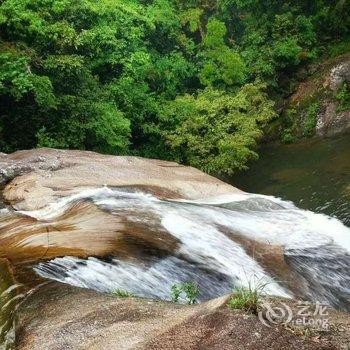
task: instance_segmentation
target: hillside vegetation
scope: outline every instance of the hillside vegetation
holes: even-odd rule
[[[211,173],[230,173],[245,167],[248,160],[257,158],[256,146],[265,125],[277,116],[275,102],[289,95],[294,90],[296,73],[301,67],[326,55],[343,53],[350,49],[350,0],[344,0],[265,0],[98,0],[0,0],[0,151],[9,152],[19,149],[43,146],[62,148],[86,149],[115,154],[133,154],[150,157],[174,160],[193,165]]]

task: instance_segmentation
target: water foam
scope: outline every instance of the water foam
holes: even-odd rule
[[[165,297],[164,288],[168,290],[171,283],[185,280],[190,276],[210,291],[210,275],[216,282],[221,279],[223,286],[207,293],[209,298],[215,296],[219,293],[228,292],[235,286],[247,285],[253,278],[259,280],[263,279],[271,281],[266,291],[271,294],[291,297],[291,293],[275,281],[253,257],[249,256],[242,246],[229,237],[225,232],[231,232],[256,241],[283,247],[286,252],[291,251],[295,254],[308,250],[314,251],[329,246],[336,246],[344,261],[350,265],[350,230],[337,219],[297,208],[291,203],[274,197],[242,193],[196,201],[166,201],[138,191],[130,191],[123,189],[106,188],[90,189],[54,204],[50,208],[33,212],[25,213],[40,219],[52,218],[60,212],[65,211],[73,202],[89,199],[102,209],[110,212],[114,215],[127,216],[129,221],[142,223],[151,233],[158,228],[149,217],[157,218],[166,231],[180,242],[179,248],[171,256],[163,258],[154,257],[145,265],[141,260],[134,263],[121,261],[118,257],[108,263],[95,259],[90,259],[86,261],[70,258],[57,259],[50,263],[40,265],[36,270],[42,275],[77,285],[108,291],[117,288],[123,288],[146,296]],[[328,277],[330,285],[333,277],[340,279],[330,273]],[[192,274],[193,268],[198,271]]]

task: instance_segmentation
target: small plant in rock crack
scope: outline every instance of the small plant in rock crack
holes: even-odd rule
[[[233,291],[233,295],[228,304],[231,309],[242,309],[252,313],[257,314],[260,306],[262,302],[262,298],[264,294],[265,287],[271,282],[264,282],[260,280],[256,282],[249,281],[247,287],[241,287],[237,288]]]
[[[171,287],[171,289],[172,301],[176,303],[179,302],[181,295],[184,295],[187,302],[187,304],[192,305],[197,303],[197,299],[200,295],[200,291],[197,285],[193,282],[185,282],[187,283],[175,284]]]
[[[122,298],[133,297],[134,295],[124,290],[117,288],[119,289],[114,290],[113,293],[115,295],[118,297]]]

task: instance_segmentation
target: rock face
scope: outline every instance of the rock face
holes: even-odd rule
[[[339,103],[333,100],[331,94],[335,95],[342,87],[345,82],[350,87],[350,58],[345,57],[343,61],[335,65],[331,70],[325,82],[325,88],[331,91],[330,97],[323,102],[323,111],[318,115],[316,129],[316,135],[321,136],[331,136],[348,131],[350,128],[350,109],[346,111],[338,111],[338,107]]]
[[[331,331],[313,332],[312,326],[308,331],[275,325],[271,328],[262,324],[257,317],[243,311],[229,309],[227,305],[228,295],[196,306],[187,306],[164,302],[156,302],[151,300],[131,298],[118,298],[114,296],[96,293],[92,291],[52,283],[43,287],[26,299],[19,309],[17,329],[16,348],[20,350],[47,350],[79,349],[142,350],[170,350],[174,349],[185,350],[209,349],[214,350],[244,350],[267,349],[273,350],[312,349],[345,349],[349,341],[349,330],[350,320],[349,315],[331,311],[329,315],[329,321],[333,327]],[[297,311],[297,303],[289,301],[289,306]],[[305,339],[305,334],[309,334],[309,340]]]
[[[332,91],[337,91],[340,89],[344,82],[349,83],[350,83],[350,62],[346,58],[345,61],[338,64],[331,70],[329,80],[329,86]]]
[[[25,272],[18,273],[26,262],[29,266],[38,261],[69,255],[80,257],[98,256],[105,257],[110,255],[124,261],[142,261],[142,248],[146,247],[156,257],[165,257],[180,251],[182,236],[171,235],[160,223],[154,203],[160,202],[173,207],[172,199],[183,200],[199,200],[187,205],[202,211],[205,206],[199,207],[200,199],[213,197],[241,193],[235,188],[192,168],[181,166],[175,163],[131,157],[106,156],[88,152],[39,149],[0,156],[0,181],[3,187],[2,199],[8,206],[0,212],[0,258],[7,258],[12,263],[15,279],[31,288],[41,281],[25,283],[34,279]],[[50,282],[32,292],[19,307],[16,343],[18,349],[51,349],[145,349],[235,349],[239,350],[262,349],[319,349],[320,341],[330,349],[337,348],[327,339],[317,338],[318,343],[303,340],[282,326],[276,326],[272,329],[262,324],[256,316],[228,310],[226,296],[197,306],[182,306],[170,303],[132,298],[124,299]],[[222,230],[223,235],[239,243],[242,248],[229,256],[237,259],[237,254],[253,256],[266,270],[284,280],[288,287],[297,295],[307,293],[307,281],[292,271],[286,261],[283,246],[260,242],[240,236],[239,232]],[[97,202],[92,201],[92,196],[79,197],[84,190],[99,189],[105,193],[105,186],[139,189],[154,196],[146,212],[138,211],[138,201],[132,206],[130,201],[120,201],[121,191],[117,192],[119,206],[109,210]],[[197,252],[202,265],[193,267],[198,275],[199,268],[209,270],[208,260],[203,259],[203,245]],[[183,249],[181,257],[193,266],[193,259]],[[140,207],[144,207],[147,194],[137,193],[142,196]],[[334,344],[345,345],[343,338],[335,338]],[[203,227],[197,239],[203,237]],[[221,273],[219,283],[225,281]],[[146,269],[152,265],[150,259]],[[211,243],[212,235],[206,242]],[[191,239],[187,245],[194,243]]]
[[[101,155],[93,152],[46,149],[35,149],[37,150],[21,151],[0,157],[0,183],[8,183],[3,192],[4,200],[19,209],[26,210],[33,210],[45,207],[56,198],[66,196],[79,191],[84,188],[99,187],[106,185],[112,187],[117,186],[142,187],[158,196],[166,198],[181,198],[194,199],[238,192],[239,190],[213,177],[209,176],[194,168],[183,166],[173,162],[135,157]]]
[[[316,127],[316,135],[321,137],[326,136],[332,136],[343,133],[347,132],[350,128],[350,111],[338,112],[337,109],[337,104],[333,102],[329,102],[324,104],[324,111],[318,115]]]
[[[11,212],[6,213],[0,216],[0,257],[6,258],[15,263],[22,263],[68,255],[85,257],[90,256],[103,256],[118,250],[118,241],[124,228],[124,224],[111,215],[100,210],[91,203],[77,203],[66,212],[51,220],[41,221],[31,217]]]
[[[29,151],[22,151],[0,157],[1,180],[5,185],[2,194],[4,202],[9,205],[9,209],[2,210],[0,217],[0,258],[5,258],[14,264],[32,263],[57,257],[72,256],[83,258],[113,256],[124,261],[132,260],[145,263],[151,252],[155,257],[173,256],[181,247],[180,240],[161,224],[162,218],[150,206],[145,212],[127,202],[123,202],[117,213],[97,205],[88,197],[79,197],[83,190],[92,189],[109,190],[102,186],[139,188],[161,199],[193,200],[240,193],[243,193],[232,186],[192,168],[169,162],[131,157],[106,156],[91,152],[40,149]],[[240,243],[249,256],[256,257],[266,270],[286,281],[294,281],[295,277],[286,264],[283,247],[255,242],[245,239],[237,234],[229,238]],[[302,283],[286,284],[298,293]],[[192,256],[183,254],[183,259],[191,261]],[[64,204],[72,195],[75,199]],[[44,210],[45,216],[37,215]],[[307,291],[307,286],[303,285],[303,291]]]
[[[293,131],[299,136],[303,136],[306,131],[305,126],[310,123],[310,119],[316,118],[316,122],[315,135],[321,137],[328,137],[347,132],[350,130],[350,109],[344,110],[339,109],[340,102],[337,100],[336,95],[345,83],[350,87],[350,55],[346,54],[325,62],[317,67],[313,67],[314,71],[308,79],[300,84],[297,90],[291,97],[288,103],[286,110],[295,110],[296,114],[296,122],[297,130]],[[309,108],[313,105],[317,105],[317,113],[314,117]]]
[[[103,155],[91,152],[44,149],[37,149],[0,156],[0,182],[5,186],[2,193],[3,201],[16,210],[30,211],[48,207],[54,202],[88,188],[100,188],[104,186],[140,188],[160,198],[195,199],[239,192],[239,190],[194,168],[182,166],[176,163],[135,157],[124,157]],[[9,211],[0,215],[0,257],[7,258],[14,262],[24,262],[52,258],[56,256],[71,255],[84,257],[106,255],[110,253],[126,252],[122,236],[126,231],[131,231],[139,238],[154,242],[162,249],[172,249],[176,243],[167,236],[167,240],[158,238],[157,234],[147,234],[141,227],[131,226],[122,218],[118,218],[99,209],[92,202],[79,202],[69,207],[68,211],[49,219],[38,220],[25,214]]]

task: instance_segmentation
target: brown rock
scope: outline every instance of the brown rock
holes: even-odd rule
[[[58,256],[70,255],[83,257],[92,256],[101,256],[118,252],[119,256],[128,256],[127,252],[134,248],[127,242],[126,235],[157,249],[173,252],[177,245],[177,240],[170,236],[155,219],[149,218],[154,226],[148,227],[141,223],[128,222],[129,209],[125,208],[118,217],[99,209],[93,204],[84,200],[68,205],[64,212],[49,219],[38,220],[24,214],[19,214],[16,210],[34,210],[45,207],[63,197],[78,193],[87,188],[97,188],[106,185],[113,187],[127,187],[140,188],[160,198],[182,198],[195,199],[223,194],[237,193],[239,190],[196,169],[171,162],[133,157],[108,156],[90,152],[47,149],[27,150],[0,157],[0,182],[7,183],[2,193],[3,200],[15,209],[0,216],[0,257],[7,258],[16,263],[48,259]]]
[[[242,311],[229,309],[227,305],[228,297],[222,297],[197,306],[186,306],[171,303],[132,298],[121,298],[54,283],[45,286],[32,295],[20,306],[18,318],[16,348],[21,350],[96,349],[123,350],[127,349],[160,350],[195,350],[199,349],[242,350],[268,349],[272,350],[313,349],[341,349],[347,345],[350,320],[349,315],[333,311],[330,315],[330,322],[337,320],[330,332],[313,334],[306,340],[307,331],[302,329],[298,331],[281,325],[270,327],[263,325],[256,316]],[[298,304],[294,301],[289,301],[292,308]],[[335,330],[344,328],[344,332]]]
[[[32,210],[44,207],[51,203],[55,198],[69,195],[85,188],[108,186],[115,187],[141,187],[161,197],[196,199],[206,197],[239,192],[239,190],[194,168],[180,165],[172,162],[134,157],[102,155],[95,152],[46,149],[35,149],[37,150],[21,151],[8,155],[4,159],[0,158],[0,182],[7,182],[12,180],[5,188],[3,192],[4,200],[17,208]]]

